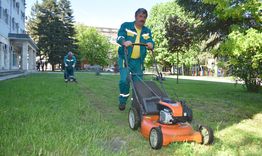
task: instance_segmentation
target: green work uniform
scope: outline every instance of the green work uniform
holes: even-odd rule
[[[152,39],[152,34],[150,29],[144,26],[142,27],[139,38],[137,38],[137,31],[135,27],[135,22],[126,22],[121,25],[121,27],[118,32],[117,43],[121,45],[120,46],[118,50],[118,63],[120,71],[120,75],[119,88],[120,89],[119,102],[120,105],[125,105],[127,100],[129,96],[130,83],[128,80],[128,75],[131,71],[132,75],[132,79],[135,81],[141,80],[143,78],[144,62],[147,52],[147,51],[146,47],[142,46],[140,46],[140,48],[139,53],[140,53],[138,58],[134,58],[132,57],[133,47],[131,46],[127,47],[128,54],[127,59],[128,57],[129,70],[125,65],[125,57],[124,46],[122,45],[124,41],[132,41],[130,42],[135,43],[139,40],[140,43],[152,43],[154,46],[154,43]]]
[[[74,67],[76,63],[76,56],[75,58],[74,54],[70,60],[68,55],[67,54],[64,58],[65,69],[64,74],[64,79],[68,79],[70,76],[74,76]]]

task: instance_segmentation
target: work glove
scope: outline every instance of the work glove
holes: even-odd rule
[[[65,63],[65,67],[68,67],[67,63],[66,65]]]
[[[75,64],[73,64],[72,67],[75,68]]]

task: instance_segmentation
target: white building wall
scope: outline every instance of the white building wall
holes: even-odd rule
[[[22,67],[20,67],[24,70],[28,70],[28,53],[29,47],[28,49],[28,45],[25,41],[25,43],[23,43],[22,48]]]
[[[11,33],[26,33],[24,32],[25,28],[25,11],[24,0],[7,0],[10,1],[10,24],[9,24],[11,29],[10,30]]]
[[[25,0],[0,0],[0,70],[4,70],[19,69],[19,66],[13,66],[13,55],[12,46],[8,36],[9,33],[20,34],[24,34],[25,32]],[[27,68],[23,59],[21,69],[27,69]],[[25,53],[21,55],[23,56],[17,56],[17,58],[21,57],[25,59]],[[23,45],[22,49],[24,50],[26,49]],[[19,60],[20,59],[16,59],[18,62],[19,64]],[[6,50],[4,48],[5,46]]]
[[[1,13],[0,22],[0,33],[2,37],[6,38],[8,37],[8,33],[25,33],[25,1],[23,0],[0,0],[0,9]],[[8,21],[6,24],[6,12],[8,17]]]
[[[1,37],[2,37],[7,39],[8,35],[8,34],[10,31],[10,20],[9,22],[10,18],[10,0],[0,0],[1,15],[0,22],[0,33]],[[6,20],[5,11],[7,8],[7,13],[8,17],[7,20],[8,20],[6,24],[5,18]]]

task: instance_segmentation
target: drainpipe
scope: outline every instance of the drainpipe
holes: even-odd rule
[[[12,56],[11,57],[12,53],[12,43],[8,38],[9,43],[9,47],[7,49],[9,52],[9,67],[8,67],[10,71],[12,68],[12,58],[11,60]],[[11,23],[12,15],[12,2],[14,1],[10,0],[10,8],[9,23],[9,33],[11,33],[11,27],[12,21]]]

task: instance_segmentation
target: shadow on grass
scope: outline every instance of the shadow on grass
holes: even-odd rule
[[[213,129],[221,130],[227,127],[240,122],[243,120],[252,118],[254,114],[256,114],[262,111],[262,94],[258,93],[252,93],[246,92],[242,86],[238,85],[223,83],[210,82],[200,81],[184,80],[180,80],[180,84],[176,84],[174,79],[168,79],[165,85],[169,93],[175,100],[175,94],[178,94],[179,98],[185,100],[189,106],[193,109],[194,119],[195,120],[206,125],[210,125]]]

